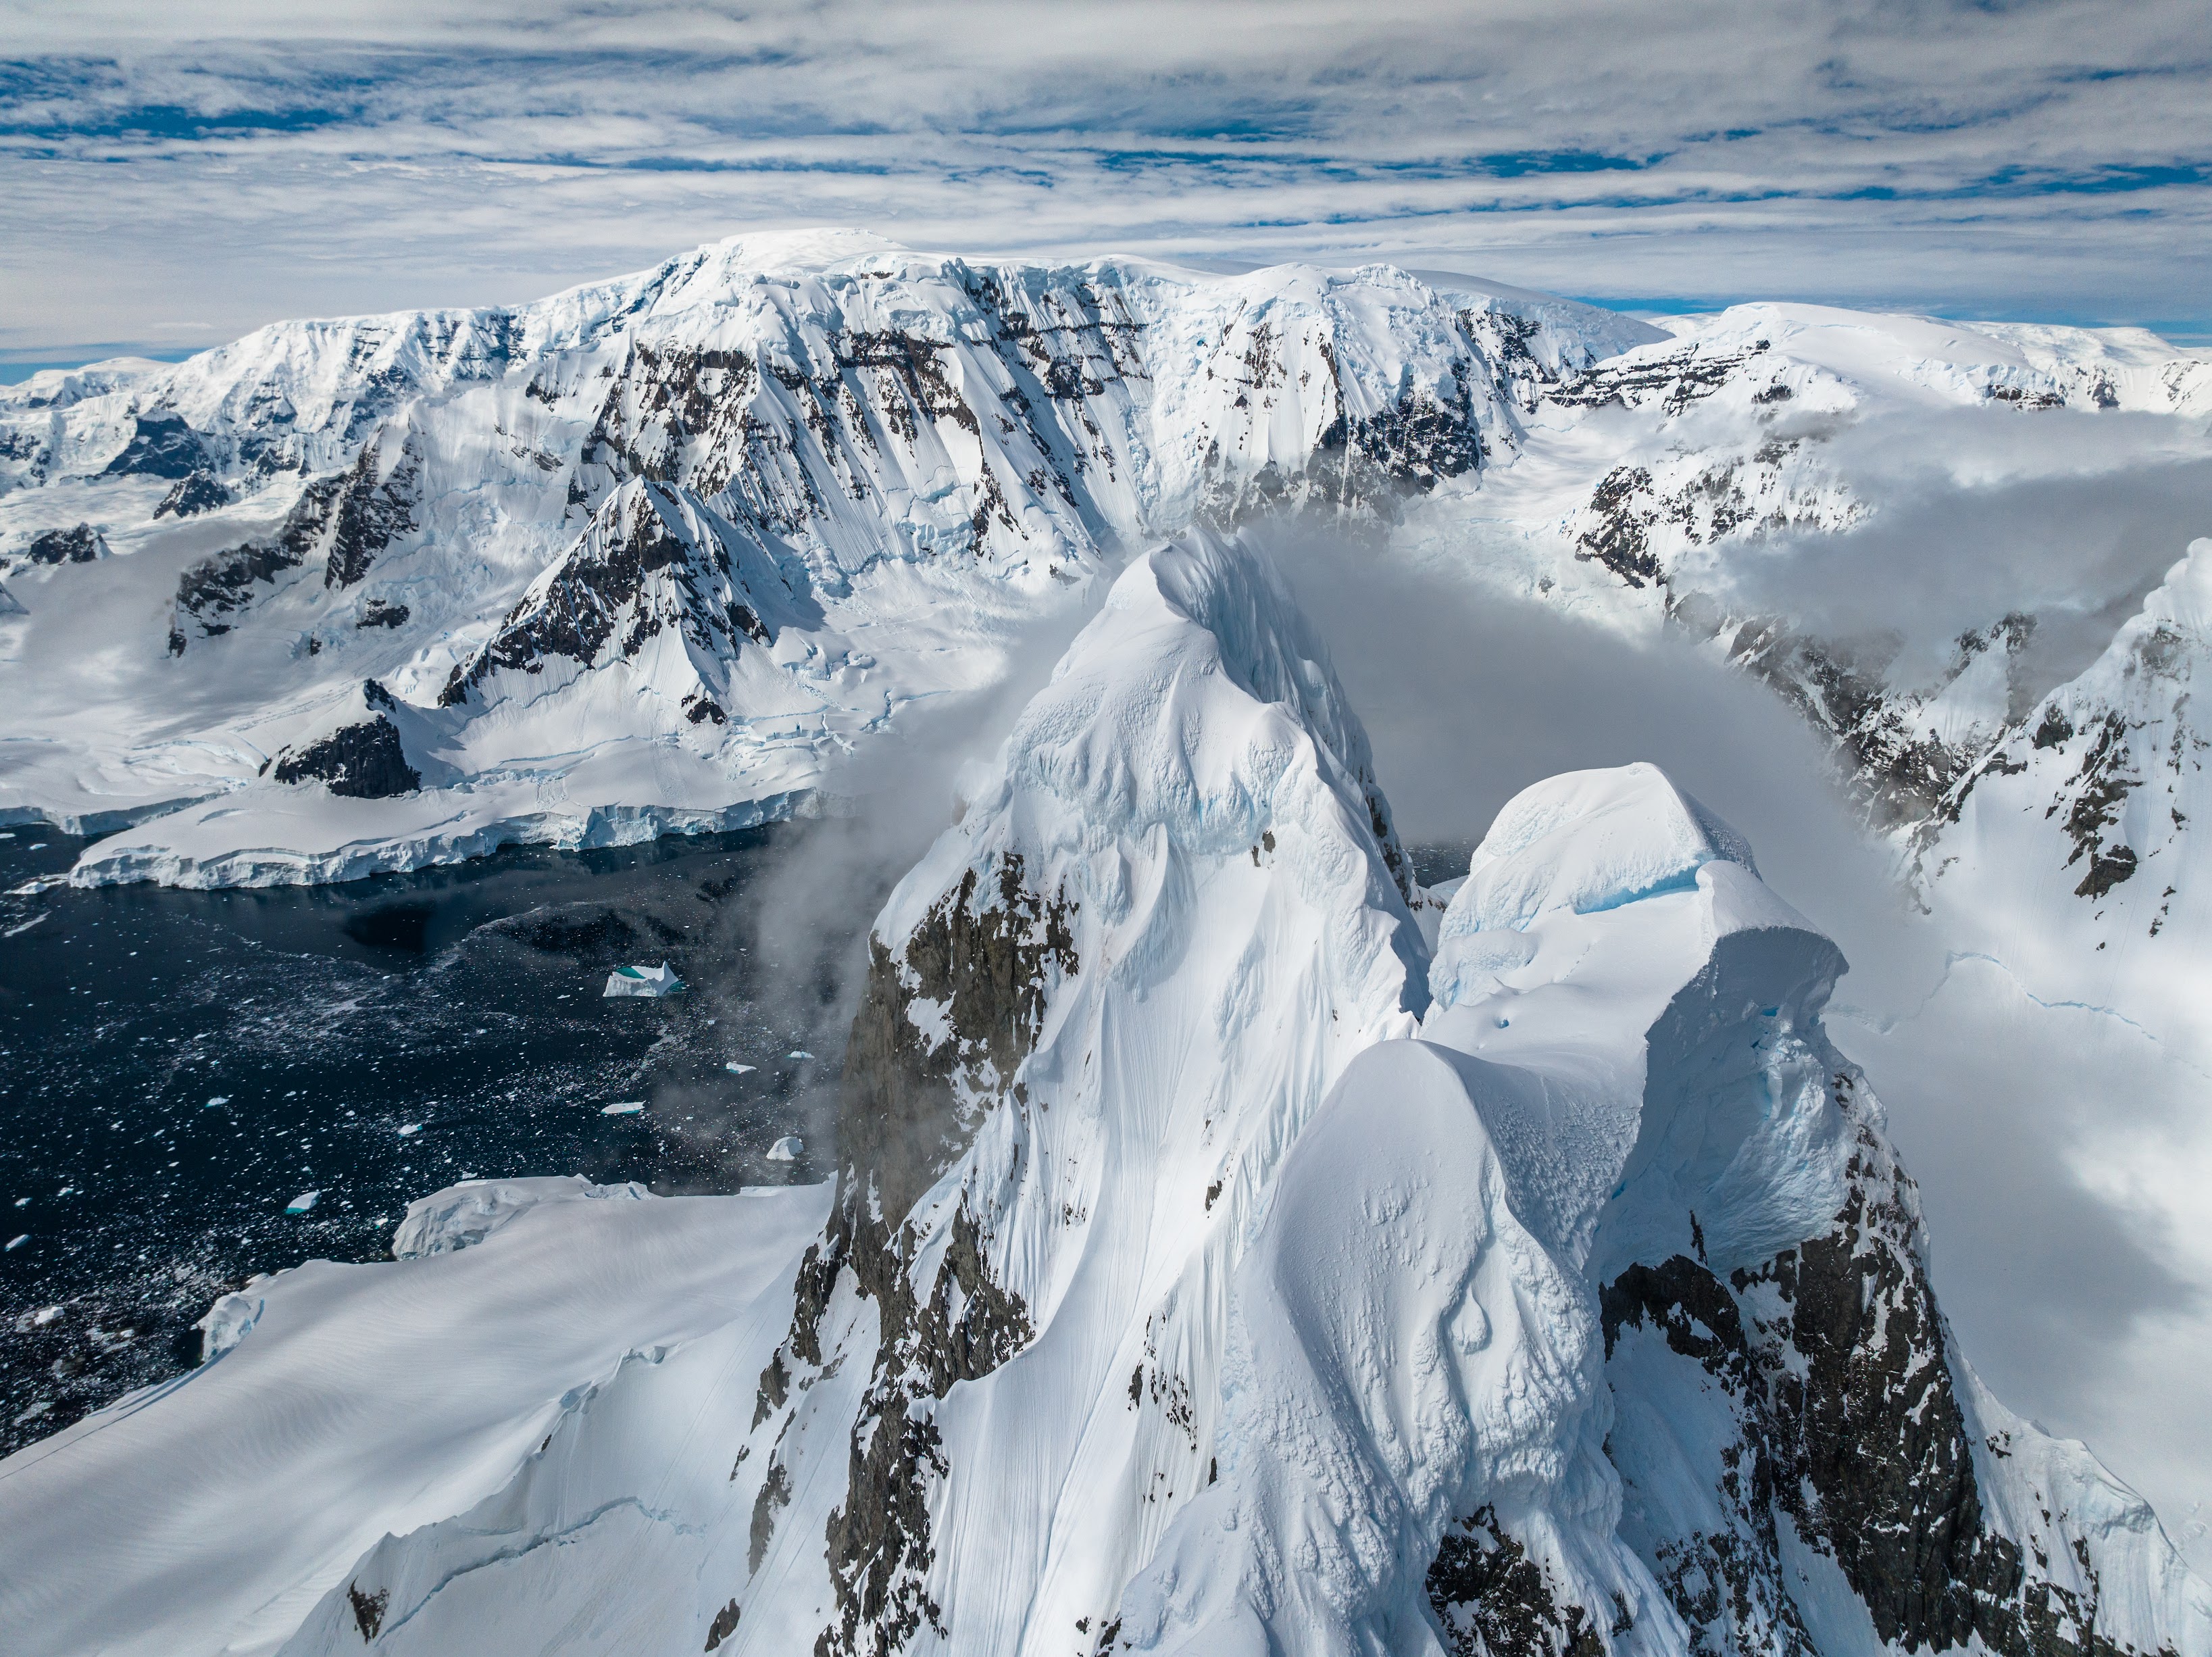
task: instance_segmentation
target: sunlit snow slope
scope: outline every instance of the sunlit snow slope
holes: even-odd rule
[[[1850,1654],[1963,1649],[2021,1657],[2212,1653],[2212,1591],[2185,1570],[2149,1512],[2077,1445],[2051,1441],[1993,1402],[1952,1349],[1928,1284],[1918,1207],[1871,1093],[1821,1026],[1839,953],[1761,882],[1742,839],[1648,765],[1552,778],[1503,810],[1461,880],[1432,894],[1411,885],[1356,722],[1305,621],[1250,546],[1194,534],[1132,564],[943,836],[886,904],[848,1059],[836,1194],[605,1202],[569,1187],[434,1199],[409,1229],[410,1247],[484,1240],[382,1267],[303,1268],[218,1309],[211,1365],[0,1465],[0,1613],[25,1650],[952,1653]],[[476,1412],[489,1388],[511,1388],[512,1430],[485,1437]],[[405,1410],[353,1402],[404,1366]],[[685,1240],[714,1234],[727,1266],[705,1274]]]
[[[821,779],[825,759],[894,725],[904,708],[996,684],[1010,647],[1042,616],[1094,600],[1100,572],[1154,533],[1306,508],[1364,530],[1395,519],[1406,498],[1479,472],[1515,444],[1522,387],[1576,371],[1653,331],[1588,306],[1445,291],[1383,266],[1335,274],[1292,265],[1224,278],[1115,259],[1060,267],[924,257],[854,231],[740,237],[524,308],[281,324],[174,367],[138,363],[40,377],[0,394],[0,675],[11,711],[0,742],[0,814],[120,834],[87,856],[76,878],[215,885],[334,879],[468,855],[513,839],[599,844],[776,816]]]

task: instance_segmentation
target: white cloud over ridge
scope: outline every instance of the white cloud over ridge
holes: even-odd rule
[[[58,357],[118,343],[174,350],[212,343],[281,315],[524,299],[742,228],[857,222],[916,246],[1045,254],[1114,248],[1170,256],[1440,263],[1614,302],[1712,302],[1758,294],[1972,314],[2207,327],[2192,260],[2212,214],[2212,137],[2202,119],[2212,59],[2199,9],[2188,3],[1681,4],[1146,3],[683,6],[586,0],[532,7],[469,0],[454,6],[87,3],[66,9],[0,0],[9,58],[0,64],[0,355]]]

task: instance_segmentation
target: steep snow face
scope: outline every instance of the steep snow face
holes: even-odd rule
[[[1150,535],[1280,512],[1319,512],[1363,534],[1451,480],[1469,480],[1517,442],[1520,387],[1585,365],[1636,326],[1583,307],[1437,289],[1384,266],[1338,273],[1291,265],[1224,279],[1128,261],[987,265],[914,253],[854,232],[740,237],[524,308],[282,324],[175,367],[117,367],[0,393],[0,551],[10,578],[0,666],[21,696],[0,761],[0,811],[118,827],[222,794],[221,817],[179,815],[88,857],[77,877],[222,883],[340,877],[520,838],[578,844],[785,801],[817,783],[830,756],[895,724],[907,704],[994,685],[1012,643],[1042,618],[1094,599],[1104,570]],[[430,801],[380,810],[345,833],[265,763],[364,679],[417,710],[447,709]]]
[[[1419,946],[1400,886],[1401,865],[1358,730],[1308,631],[1256,554],[1240,545],[1194,539],[1133,565],[1009,740],[998,777],[893,897],[875,931],[872,974],[848,1059],[838,1213],[802,1279],[799,1318],[764,1384],[756,1439],[770,1562],[738,1597],[761,1651],[790,1641],[792,1607],[830,1594],[830,1651],[1011,1650],[1098,1637],[1127,1577],[1210,1477],[1222,1347],[1220,1293],[1283,1157],[1352,1052],[1413,1024]],[[856,1418],[831,1434],[799,1437],[802,1391],[844,1366],[867,1372]],[[782,1513],[775,1490],[810,1492]]]
[[[389,1267],[303,1267],[223,1301],[207,1325],[216,1363],[0,1465],[15,1523],[0,1533],[9,1622],[58,1651],[140,1637],[143,1649],[1065,1653],[1763,1654],[1977,1649],[2016,1657],[2212,1654],[2212,1602],[2139,1502],[2092,1459],[2002,1411],[1951,1350],[1928,1285],[1917,1198],[1888,1147],[1879,1106],[1821,1026],[1841,957],[1759,881],[1742,840],[1650,765],[1552,778],[1508,804],[1443,911],[1429,967],[1364,740],[1306,624],[1249,545],[1195,533],[1133,564],[877,925],[846,1072],[837,1191],[653,1201],[557,1180],[477,1184],[417,1204]],[[193,1483],[195,1507],[143,1499],[146,1466]]]

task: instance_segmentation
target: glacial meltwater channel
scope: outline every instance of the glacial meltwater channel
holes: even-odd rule
[[[804,825],[579,853],[518,850],[452,868],[320,887],[198,893],[143,886],[0,896],[0,1450],[12,1450],[198,1359],[198,1319],[225,1289],[307,1258],[380,1259],[409,1201],[463,1179],[579,1173],[597,1181],[642,1180],[661,1195],[828,1177],[836,1082],[845,1038],[833,970],[883,892],[854,891],[842,920],[799,947],[780,947],[757,923],[799,838],[820,828]],[[20,825],[0,839],[0,892],[67,869],[85,842]],[[611,968],[666,960],[692,990],[670,999],[602,999]],[[766,1160],[777,1138],[795,1133],[805,1145],[796,1162]],[[304,1214],[286,1209],[307,1191],[319,1193]]]

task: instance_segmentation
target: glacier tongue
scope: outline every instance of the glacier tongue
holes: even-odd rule
[[[1953,1351],[1928,1286],[1917,1194],[1890,1150],[1880,1107],[1820,1023],[1841,955],[1759,881],[1743,842],[1650,766],[1554,777],[1510,802],[1444,909],[1433,964],[1364,735],[1306,622],[1253,544],[1194,532],[1133,562],[878,921],[845,1076],[836,1195],[588,1203],[533,1186],[449,1250],[373,1268],[308,1267],[255,1287],[266,1306],[210,1368],[0,1465],[19,1496],[0,1578],[44,1580],[50,1532],[139,1619],[137,1649],[790,1653],[1386,1652],[1560,1657],[1974,1649],[2018,1657],[2212,1654],[2212,1602],[2142,1505],[2093,1460],[2004,1412]],[[436,1329],[457,1396],[376,1414],[348,1400]],[[91,1595],[42,1600],[28,1651],[124,1642]],[[201,1482],[194,1518],[138,1500],[129,1467],[184,1459]],[[693,1287],[681,1318],[653,1294],[618,1313],[601,1292],[665,1259]],[[466,1376],[510,1348],[514,1432],[489,1433]],[[605,1340],[540,1345],[579,1270]],[[672,1234],[726,1212],[740,1263],[716,1276]],[[329,1415],[383,1476],[332,1482]],[[316,1515],[313,1547],[248,1545],[295,1511]],[[470,1451],[465,1478],[431,1449],[450,1421]],[[472,1189],[426,1205],[436,1215],[490,1211]],[[236,1435],[227,1458],[185,1452],[211,1432]],[[318,1372],[298,1353],[358,1352]]]

